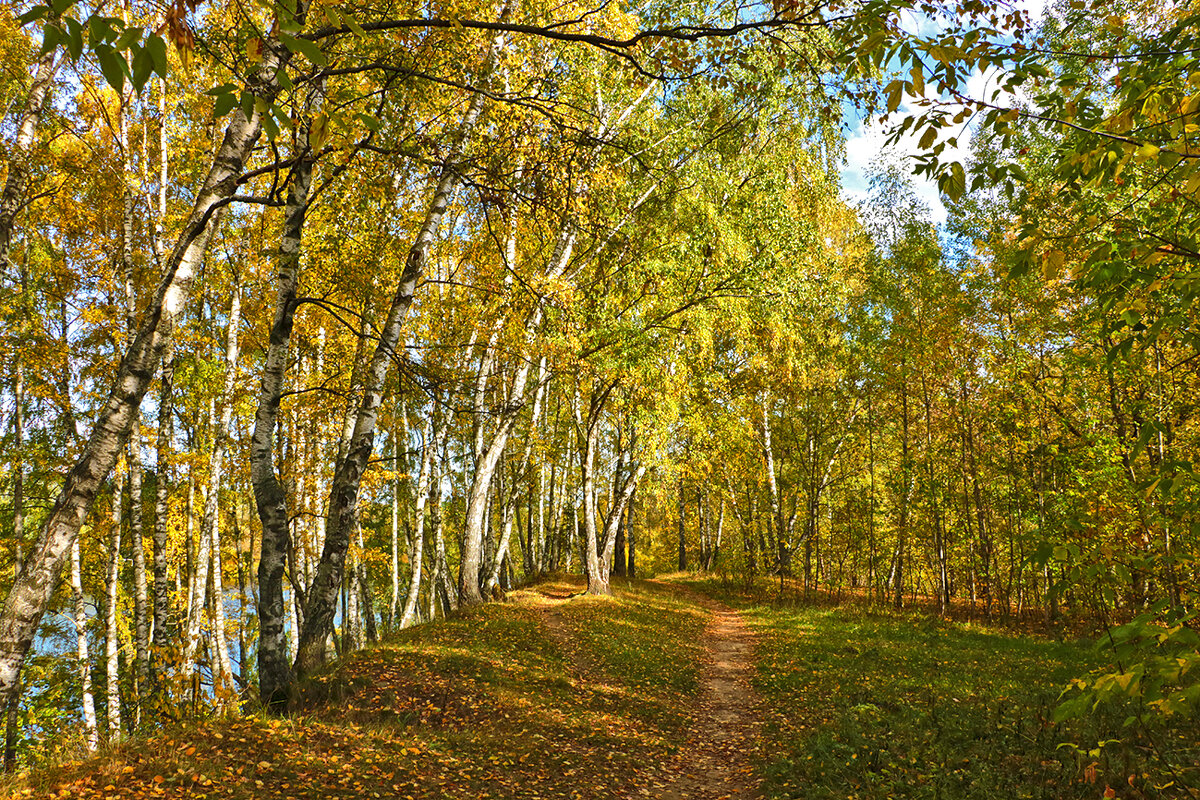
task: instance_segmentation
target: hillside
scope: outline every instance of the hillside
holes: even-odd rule
[[[1082,728],[1055,726],[1049,720],[1062,685],[1098,658],[1088,645],[1056,642],[924,617],[854,608],[798,605],[793,598],[731,592],[717,583],[628,583],[609,598],[578,597],[582,582],[560,578],[395,637],[339,663],[305,686],[300,713],[288,720],[218,719],[174,725],[159,737],[127,743],[100,756],[23,776],[3,791],[9,797],[162,798],[710,798],[765,797],[1099,797],[1112,785],[1121,797],[1188,796],[1184,783],[1197,781],[1194,721],[1158,741],[1160,761],[1134,739],[1108,742],[1098,755],[1059,745],[1075,736],[1105,736],[1112,721],[1099,716]]]

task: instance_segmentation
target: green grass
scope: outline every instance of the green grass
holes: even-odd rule
[[[699,584],[706,590],[744,608],[749,622],[759,635],[756,682],[765,710],[765,797],[770,798],[1099,798],[1110,785],[1119,797],[1190,797],[1179,785],[1169,786],[1177,777],[1153,751],[1168,741],[1176,770],[1196,756],[1196,723],[1156,732],[1156,742],[1122,726],[1125,712],[1098,713],[1068,726],[1051,722],[1061,692],[1070,680],[1103,663],[1102,654],[1088,641],[1060,642],[924,616],[854,607],[773,606],[763,597],[737,596],[715,582]],[[1101,740],[1117,740],[1091,753]],[[1080,751],[1063,743],[1087,745]]]
[[[546,600],[580,593],[579,579],[562,579],[510,594],[510,601],[467,610],[447,620],[411,629],[332,666],[306,683],[297,716],[283,721],[251,717],[178,723],[150,739],[133,740],[92,759],[55,766],[0,786],[0,796],[94,798],[295,798],[623,798],[655,795],[668,780],[698,694],[703,655],[701,637],[711,613],[666,586],[619,582],[615,598],[577,597],[552,605]],[[1199,797],[1171,781],[1195,781],[1200,763],[1200,731],[1194,719],[1146,732],[1122,725],[1126,710],[1104,711],[1065,725],[1051,722],[1063,686],[1104,659],[1089,643],[1056,641],[917,615],[848,606],[774,605],[770,594],[740,595],[712,580],[694,585],[741,609],[759,637],[755,666],[765,738],[757,750],[766,800],[880,798],[1101,798],[1109,786],[1119,798]]]

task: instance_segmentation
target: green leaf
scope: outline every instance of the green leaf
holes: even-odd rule
[[[310,40],[283,33],[279,33],[279,40],[290,52],[303,54],[311,63],[320,66],[328,65],[327,59],[316,43]]]
[[[143,33],[142,27],[132,26],[125,28],[113,45],[115,49],[122,51],[129,49],[135,44],[141,40]]]
[[[948,199],[955,202],[962,198],[966,188],[966,179],[964,170],[960,162],[952,162],[949,166],[949,172],[944,176],[944,180],[941,187],[942,191]]]
[[[325,13],[335,24],[339,24],[349,28],[351,32],[360,37],[364,36],[366,32],[358,22],[349,14],[337,8],[331,6],[324,9]]]
[[[1159,155],[1160,148],[1151,143],[1145,143],[1137,149],[1136,156],[1140,159],[1149,159],[1154,158]]]
[[[108,45],[100,45],[95,48],[95,53],[101,73],[110,86],[119,93],[123,91],[127,68],[124,57]]]
[[[240,108],[246,120],[250,120],[253,116],[256,98],[252,92],[247,90],[242,92],[240,98]]]
[[[44,5],[36,5],[18,17],[18,22],[22,25],[26,25],[45,16],[49,10],[48,6]]]
[[[319,112],[314,115],[309,130],[309,145],[313,150],[318,152],[323,148],[329,137],[330,131],[329,116],[323,112]]]
[[[920,64],[915,64],[911,71],[911,81],[914,95],[920,96],[924,96],[925,90],[925,82],[922,68]]]
[[[887,109],[889,113],[894,112],[898,110],[903,90],[903,83],[898,80],[894,80],[884,89],[887,96]]]
[[[216,96],[216,101],[214,107],[214,119],[221,119],[238,105],[238,97],[235,91],[226,91]]]
[[[274,116],[269,109],[262,114],[262,127],[268,141],[274,141],[279,131],[279,127]]]
[[[347,13],[339,12],[339,15],[347,27],[356,35],[361,37],[366,35],[365,31],[359,23],[355,20],[353,16]]]
[[[77,61],[82,54],[84,46],[83,35],[83,26],[75,19],[68,17],[63,19],[64,29],[63,27],[64,42],[73,61]]]
[[[131,51],[133,55],[131,67],[131,82],[134,88],[140,92],[145,86],[153,70],[153,62],[147,48],[137,47]]]
[[[107,42],[116,37],[113,25],[114,20],[98,15],[93,15],[87,20],[88,38],[89,45],[94,48],[98,44]]]
[[[1086,709],[1089,701],[1089,696],[1085,694],[1064,702],[1057,706],[1052,715],[1053,722],[1060,723],[1078,716]]]
[[[60,28],[54,25],[47,25],[43,32],[42,46],[39,52],[39,57],[53,51],[58,47],[63,37],[63,33]]]
[[[147,37],[144,45],[145,49],[149,54],[153,64],[154,71],[162,78],[166,78],[169,64],[167,54],[165,41],[159,35],[151,35]]]

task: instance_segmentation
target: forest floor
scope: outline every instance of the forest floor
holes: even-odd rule
[[[621,581],[613,598],[582,597],[583,583],[566,577],[510,593],[507,602],[469,609],[436,624],[418,626],[356,653],[307,683],[298,714],[284,721],[252,716],[177,723],[151,739],[132,739],[95,757],[38,769],[1,788],[0,796],[84,798],[367,798],[698,798],[748,797],[753,784],[752,735],[749,634],[733,612],[672,586]],[[727,737],[712,730],[717,721],[731,721]]]
[[[132,739],[90,758],[37,769],[0,786],[0,797],[240,799],[462,798],[730,800],[814,798],[1097,798],[1200,797],[1183,785],[1200,777],[1200,725],[1191,719],[1157,732],[1150,745],[1108,717],[1069,727],[1051,722],[1061,688],[1101,659],[1087,642],[1062,642],[917,614],[850,606],[806,605],[765,592],[681,575],[660,583],[618,581],[614,598],[587,598],[578,579],[559,578],[510,594],[507,601],[466,610],[443,621],[410,629],[348,657],[307,683],[296,716],[283,720],[239,716],[175,723],[151,738]]]

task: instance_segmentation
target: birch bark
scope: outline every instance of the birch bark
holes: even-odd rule
[[[431,413],[425,424],[423,435],[424,444],[415,500],[415,513],[413,543],[410,553],[411,577],[399,626],[402,630],[413,623],[417,605],[422,574],[425,518],[425,509],[430,489],[430,479],[434,455],[437,451],[436,435],[433,420],[435,415]]]
[[[278,281],[275,308],[261,384],[250,451],[251,480],[262,531],[262,541],[257,575],[259,586],[259,633],[258,664],[261,700],[270,713],[286,713],[292,685],[291,661],[295,654],[289,648],[285,620],[291,618],[294,643],[297,632],[294,589],[290,594],[292,601],[285,611],[284,576],[291,554],[287,495],[274,467],[275,439],[294,318],[302,240],[313,167],[313,154],[305,148],[296,164],[285,210],[277,268]],[[305,123],[299,141],[306,141],[308,128]]]
[[[111,530],[110,534],[106,585],[105,624],[105,684],[108,743],[116,743],[121,737],[121,709],[119,675],[119,641],[118,614],[120,567],[120,551],[123,493],[123,475],[117,471],[112,482]]]
[[[135,408],[126,453],[130,499],[129,529],[134,578],[135,621],[134,634],[136,661],[134,702],[135,728],[140,724],[141,696],[149,682],[149,620],[141,505],[142,475],[139,431],[140,427],[140,409]],[[137,331],[137,308],[133,256],[134,194],[130,181],[131,167],[129,160],[130,146],[128,128],[127,100],[122,96],[118,112],[118,140],[122,155],[122,180],[124,184],[122,202],[122,268],[126,306],[125,318],[128,335],[131,341]]]
[[[32,80],[19,123],[16,137],[9,152],[8,169],[4,187],[0,195],[0,269],[7,268],[16,216],[24,205],[30,174],[29,158],[38,127],[49,99],[52,82],[60,62],[56,60],[57,51],[52,51],[39,58],[32,71]]]
[[[93,752],[97,749],[99,742],[98,730],[92,685],[89,652],[86,627],[87,619],[83,590],[79,541],[76,539],[71,548],[71,580],[74,620],[76,631],[76,661],[82,689],[82,707],[85,731],[85,741],[88,752]]]

